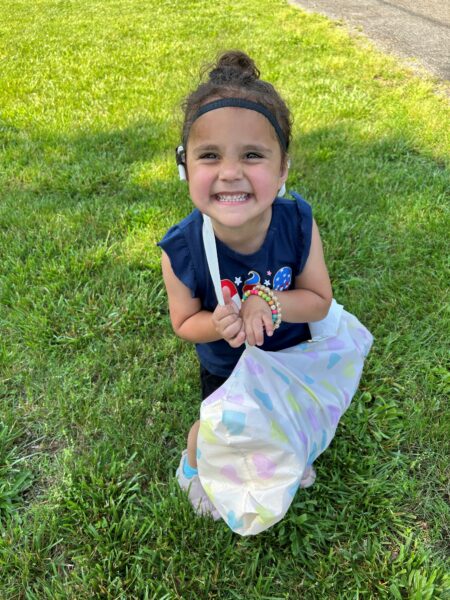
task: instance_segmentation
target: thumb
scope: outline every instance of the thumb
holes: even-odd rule
[[[222,290],[223,294],[224,302],[225,305],[229,305],[232,302],[231,297],[231,292],[229,288],[227,287],[223,287]]]

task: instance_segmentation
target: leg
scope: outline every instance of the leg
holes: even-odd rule
[[[197,441],[198,433],[200,425],[200,421],[196,421],[189,431],[187,443],[187,451],[188,463],[191,467],[196,468],[197,466]]]
[[[197,462],[196,458],[197,446],[197,439],[200,421],[197,421],[191,428],[188,437],[188,449],[183,451],[180,463],[176,475],[180,487],[187,492],[190,501],[196,513],[203,515],[210,515],[215,521],[221,518],[217,510],[211,502],[203,489],[197,470]]]
[[[187,442],[187,450],[183,451],[180,463],[176,473],[177,479],[181,488],[187,492],[191,503],[198,514],[204,514],[211,515],[214,520],[221,519],[220,515],[207,496],[201,484],[197,470],[197,441],[200,424],[200,421],[196,421],[189,431]],[[202,399],[206,398],[225,382],[226,378],[219,377],[208,372],[202,365],[200,370],[202,394]]]

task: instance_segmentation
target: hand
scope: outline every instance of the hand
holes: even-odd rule
[[[244,324],[244,329],[248,345],[262,345],[264,341],[264,329],[268,336],[272,336],[274,331],[272,319],[272,313],[268,303],[261,298],[255,295],[250,295],[243,303],[241,310],[241,314]]]
[[[227,288],[223,288],[223,293],[225,305],[218,305],[214,311],[212,317],[214,326],[218,334],[229,343],[231,347],[236,348],[242,345],[245,341],[245,332],[242,319],[239,312],[239,309],[231,298],[231,291]]]

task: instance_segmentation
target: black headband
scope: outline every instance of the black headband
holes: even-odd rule
[[[286,151],[288,147],[285,136],[278,122],[273,113],[262,104],[241,98],[233,98],[229,97],[213,101],[202,106],[198,109],[193,118],[192,123],[201,116],[206,113],[213,110],[225,107],[234,107],[250,109],[259,113],[266,117],[274,128],[282,148]]]

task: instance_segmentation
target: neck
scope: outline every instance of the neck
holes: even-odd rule
[[[270,210],[262,214],[256,223],[247,223],[237,228],[224,226],[212,219],[213,226],[215,235],[225,244],[233,250],[242,254],[252,254],[258,251],[264,243],[270,224],[272,216],[272,208]]]

